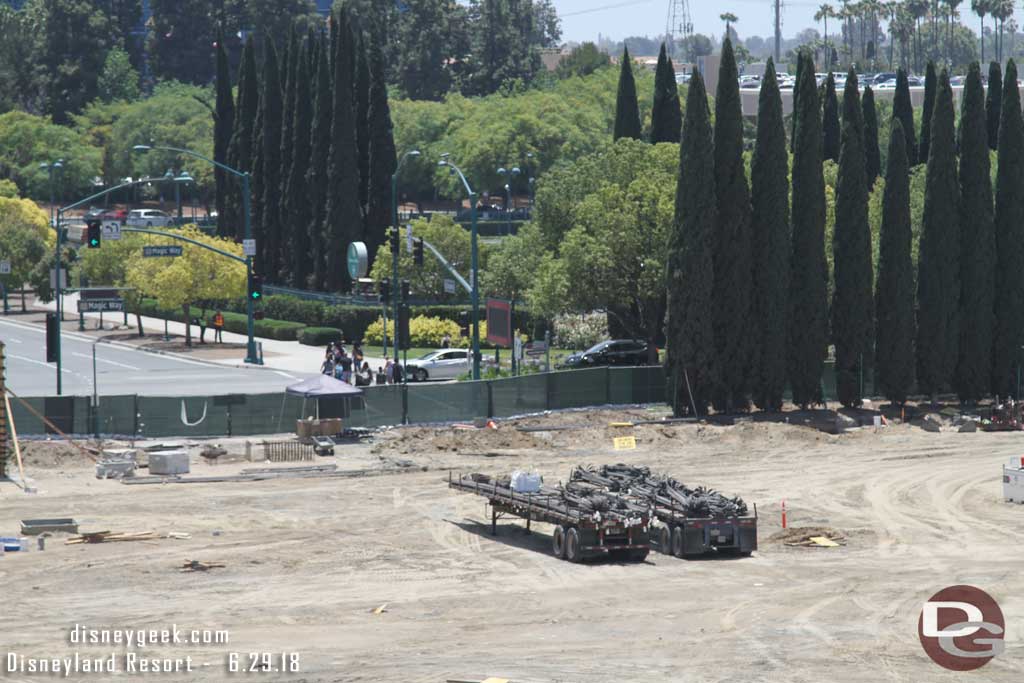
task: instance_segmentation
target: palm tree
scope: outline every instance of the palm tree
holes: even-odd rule
[[[921,68],[921,40],[920,36],[921,20],[929,13],[929,0],[906,0],[905,4],[914,21],[914,39],[915,43],[914,50],[914,71],[920,72]]]
[[[964,0],[945,0],[948,12],[948,47],[947,45],[949,63],[952,67],[954,56],[954,26],[958,17],[957,8]]]
[[[894,16],[891,18],[890,29],[893,33],[893,39],[900,41],[901,66],[906,69],[910,69],[910,57],[912,50],[908,47],[914,37],[915,19],[905,5],[899,5]]]
[[[889,32],[890,36],[889,45],[889,57],[888,61],[890,70],[894,70],[894,51],[896,39],[896,29],[897,17],[901,9],[899,3],[895,0],[891,0],[882,4],[882,15],[889,20]]]
[[[1005,26],[1010,35],[1009,58],[1014,58],[1015,52],[1015,37],[1019,27],[1016,21],[1013,17],[1010,17]]]
[[[836,18],[836,13],[833,7],[827,4],[822,4],[818,9],[814,16],[814,21],[822,21],[824,25],[824,37],[823,39],[826,57],[826,70],[831,71],[831,49],[828,40],[828,18]]]
[[[847,62],[853,61],[852,51],[853,49],[852,44],[851,21],[853,15],[851,9],[848,4],[848,0],[843,0],[843,8],[837,12],[837,18],[841,20],[843,25],[842,35],[843,39],[843,51],[846,56]]]
[[[998,46],[998,61],[1001,63],[1003,59],[1003,40],[1004,26],[1006,19],[1012,17],[1014,10],[1014,4],[1013,0],[996,0],[990,4],[990,13],[999,23],[997,48]]]
[[[864,19],[870,22],[870,29],[872,56],[872,68],[874,69],[877,60],[878,50],[877,36],[878,20],[878,16],[884,9],[880,0],[863,0],[862,4],[864,13]]]
[[[731,24],[738,22],[738,18],[734,13],[727,12],[720,15],[720,19],[726,24],[726,29],[725,33],[726,37],[730,37],[730,32]]]
[[[981,63],[985,63],[985,58],[984,21],[985,15],[989,13],[991,9],[991,0],[971,0],[971,5],[972,11],[980,17],[981,25],[980,39],[981,41]]]

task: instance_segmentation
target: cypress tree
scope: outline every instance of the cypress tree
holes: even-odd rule
[[[291,147],[293,159],[285,184],[284,203],[287,246],[285,256],[290,255],[291,272],[289,281],[292,287],[306,289],[313,264],[312,244],[310,231],[314,214],[310,188],[306,181],[306,174],[312,165],[311,130],[313,123],[313,109],[310,105],[311,99],[311,78],[309,53],[312,48],[312,38],[303,41],[294,61],[296,66],[294,72],[296,105],[293,109],[292,138]]]
[[[918,163],[927,163],[929,158],[931,141],[931,127],[936,98],[936,68],[933,61],[929,61],[926,68],[925,87],[925,96],[922,113],[922,119],[920,141],[918,155]]]
[[[782,104],[773,59],[769,57],[759,97],[756,141],[751,166],[751,194],[754,264],[753,291],[754,337],[754,402],[765,411],[781,411],[786,379],[786,325],[789,290],[790,247],[788,159]]]
[[[282,111],[281,145],[280,154],[280,224],[287,240],[288,227],[290,223],[290,198],[287,192],[287,188],[295,158],[293,154],[294,146],[293,128],[295,116],[295,108],[300,105],[297,100],[297,81],[300,62],[301,38],[297,25],[293,24],[290,32],[286,59],[282,62],[287,67],[281,72],[285,85],[283,92],[284,100]],[[291,258],[281,260],[282,265],[291,268]],[[307,162],[299,160],[300,165]],[[309,103],[303,102],[304,107]]]
[[[817,89],[812,66],[805,64],[800,83],[792,177],[792,248],[788,327],[788,371],[794,404],[805,407],[822,400],[821,380],[828,342],[827,266],[825,254],[825,187],[822,168],[822,127]]]
[[[910,199],[909,164],[906,152],[906,139],[900,118],[894,116],[892,121],[883,199],[879,254],[879,267],[876,300],[875,385],[877,390],[894,404],[904,404],[914,382],[914,299],[911,250],[912,234]]]
[[[881,163],[878,133],[878,124],[877,113],[873,91],[869,86],[865,86],[862,103],[863,109],[865,156],[865,169],[868,191],[872,188],[881,171]]]
[[[365,241],[367,245],[371,262],[376,256],[378,248],[385,242],[386,231],[392,222],[391,187],[391,178],[397,167],[397,159],[387,87],[386,74],[387,65],[384,53],[383,39],[378,34],[372,42],[370,50],[370,94],[369,117],[370,124],[368,204]]]
[[[846,408],[859,405],[862,398],[861,386],[866,359],[869,355],[873,321],[872,282],[872,255],[868,217],[868,193],[864,139],[864,124],[856,74],[851,68],[844,88],[842,141],[836,190],[834,253],[834,287],[832,307],[832,337],[835,348],[836,385],[839,400]]]
[[[799,88],[801,81],[801,73],[804,63],[802,56],[803,49],[797,48],[797,62],[792,97],[794,105],[791,117],[790,144],[790,153],[795,152],[795,146],[796,132],[798,124],[798,109],[796,106],[799,96]]]
[[[277,51],[272,39],[266,36],[263,85],[261,94],[262,132],[262,172],[259,185],[262,195],[260,206],[261,225],[260,238],[257,242],[257,270],[273,282],[281,282],[282,257],[281,210],[281,147],[283,96]]]
[[[994,285],[995,253],[995,238],[993,218],[993,201],[986,115],[980,67],[976,61],[970,65],[962,96],[959,141],[960,158],[959,175],[961,193],[960,244],[960,332],[959,355],[956,377],[956,389],[961,401],[975,402],[986,394],[990,384],[993,318],[992,298]]]
[[[680,149],[680,172],[677,188],[674,225],[669,237],[667,266],[668,286],[667,340],[668,344],[669,400],[677,416],[691,412],[690,390],[698,413],[704,413],[717,385],[715,343],[713,324],[713,255],[716,225],[716,206],[714,182],[714,158],[709,106],[703,81],[699,72],[694,72],[687,94],[687,115],[684,120]]]
[[[618,85],[613,139],[617,140],[624,137],[640,140],[642,136],[642,129],[634,76],[632,68],[632,61],[627,48],[624,48]]]
[[[994,301],[995,325],[993,351],[992,392],[999,396],[1013,396],[1017,397],[1017,377],[1020,367],[1021,347],[1024,342],[1024,298],[1020,294],[1021,275],[1024,271],[1024,194],[1020,191],[1024,183],[1024,124],[1021,117],[1021,105],[1017,82],[1017,67],[1011,59],[1007,65],[1003,86],[996,181],[995,224],[996,261]]]
[[[356,43],[354,47],[356,52],[356,66],[354,86],[356,121],[356,137],[358,149],[359,165],[359,198],[361,210],[365,212],[368,200],[368,190],[370,175],[370,151],[371,125],[369,116],[370,102],[370,69],[365,40],[362,31],[356,31]]]
[[[359,192],[360,183],[358,149],[356,138],[356,114],[353,100],[354,50],[354,37],[347,13],[344,8],[336,14],[338,43],[335,49],[333,115],[330,132],[331,145],[328,172],[327,212],[324,230],[327,255],[326,284],[329,291],[348,291],[350,284],[344,261],[348,244],[362,239],[364,233]]]
[[[987,97],[986,101],[987,129],[987,143],[990,149],[994,151],[998,149],[999,131],[1001,116],[1002,90],[1002,77],[1000,64],[994,61],[989,64]]]
[[[923,223],[919,254],[917,337],[917,377],[919,390],[933,397],[953,379],[958,357],[959,328],[957,323],[959,294],[960,204],[952,96],[948,74],[944,69],[935,95],[934,112],[930,127],[931,137],[928,155]]]
[[[839,108],[834,77],[831,71],[826,79],[823,110],[823,159],[828,160],[838,161],[840,153],[841,139],[841,129],[839,115]]]
[[[667,56],[665,44],[662,43],[655,76],[655,87],[652,110],[650,142],[654,144],[665,142],[679,143],[680,139],[682,120],[680,102],[674,69],[671,59]]]
[[[217,64],[214,145],[214,160],[227,165],[235,115],[235,110],[229,64],[222,30],[217,34]],[[218,216],[218,236],[235,236],[235,227],[227,221],[226,210],[230,187],[238,184],[238,179],[219,168],[215,168],[216,198],[215,203]]]
[[[313,282],[315,290],[326,289],[326,251],[323,247],[327,238],[324,228],[326,224],[327,191],[329,174],[330,136],[331,123],[333,119],[333,106],[332,67],[329,58],[332,51],[326,36],[320,34],[315,46],[316,58],[316,89],[312,128],[309,132],[311,139],[311,150],[310,163],[306,171],[306,180],[313,220],[309,227],[312,248]]]
[[[259,267],[263,262],[266,240],[263,232],[262,211],[264,195],[263,187],[264,175],[264,120],[262,79],[267,75],[262,72],[259,96],[259,103],[253,128],[252,151],[251,206],[251,217],[252,237],[256,239],[257,251],[253,261],[255,271],[265,274]]]
[[[912,166],[918,163],[913,107],[909,89],[909,83],[906,71],[900,67],[897,73],[897,81],[893,101],[893,111],[892,115],[894,119],[899,119],[905,136],[905,150],[909,165]]]
[[[750,214],[750,200],[743,155],[743,123],[736,65],[731,40],[725,39],[723,46],[715,104],[714,148],[717,213],[714,259],[715,286],[714,293],[714,321],[720,384],[715,400],[716,410],[730,411],[747,407],[748,374],[752,349],[751,301],[752,245]]]
[[[235,118],[230,146],[228,152],[228,165],[240,171],[252,173],[254,169],[253,144],[259,105],[259,87],[253,38],[250,34],[244,46],[239,70],[237,104],[235,110]],[[230,186],[224,218],[228,231],[233,225],[235,238],[240,241],[244,236],[244,205],[241,182]]]

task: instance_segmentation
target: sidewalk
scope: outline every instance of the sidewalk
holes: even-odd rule
[[[262,345],[264,366],[245,363],[247,336],[226,331],[222,332],[223,344],[212,344],[214,333],[212,328],[207,328],[205,338],[208,342],[202,345],[199,340],[200,332],[198,326],[192,325],[192,348],[185,346],[185,323],[167,320],[166,327],[170,340],[164,341],[165,322],[162,318],[141,317],[145,337],[138,337],[135,315],[128,313],[128,325],[124,326],[124,313],[106,313],[102,315],[104,329],[98,329],[101,313],[85,313],[85,331],[80,331],[77,309],[78,293],[63,296],[64,319],[60,329],[95,339],[100,338],[133,346],[142,351],[180,356],[185,358],[234,367],[254,369],[262,367],[305,375],[319,373],[325,348],[302,345],[297,341],[286,341],[256,337],[256,342]],[[56,311],[56,302],[45,303],[32,302],[29,314],[13,313],[7,318],[13,321],[43,325],[46,321],[44,311]],[[364,348],[365,359],[374,370],[385,362],[370,348]]]

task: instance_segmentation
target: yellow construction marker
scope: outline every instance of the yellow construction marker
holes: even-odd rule
[[[623,427],[627,428],[636,426],[631,422],[610,422],[608,427]]]
[[[627,436],[625,437],[615,437],[613,440],[614,450],[632,450],[636,449],[636,440],[634,436]]]
[[[810,537],[808,540],[818,546],[823,547],[839,547],[839,544],[830,539],[826,537],[820,536],[815,537]]]

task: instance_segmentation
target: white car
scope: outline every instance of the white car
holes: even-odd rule
[[[471,371],[470,358],[470,352],[466,349],[453,349],[449,348],[433,351],[415,360],[409,361],[407,369],[409,379],[414,381],[443,380],[455,379]]]
[[[126,223],[130,226],[143,227],[165,227],[171,224],[172,219],[169,215],[162,211],[149,209],[137,209],[129,212]]]

